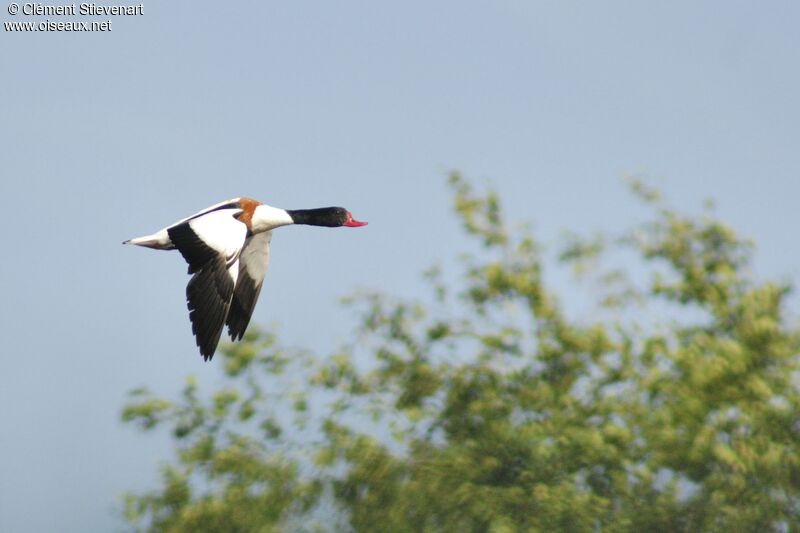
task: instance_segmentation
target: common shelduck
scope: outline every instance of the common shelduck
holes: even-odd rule
[[[189,265],[188,273],[193,275],[187,286],[186,295],[194,335],[201,354],[206,361],[212,359],[225,324],[233,341],[242,338],[251,318],[268,267],[269,249],[273,229],[284,225],[299,224],[332,227],[358,227],[368,224],[354,219],[349,211],[341,207],[294,210],[287,210],[269,206],[252,199],[242,197],[221,202],[173,224],[153,234],[124,241],[123,244],[132,244],[162,250],[178,249]]]

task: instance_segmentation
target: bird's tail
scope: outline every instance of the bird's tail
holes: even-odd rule
[[[165,250],[174,249],[174,246],[170,239],[167,230],[162,230],[151,235],[133,238],[125,241],[123,241],[123,244],[131,244],[151,248]]]

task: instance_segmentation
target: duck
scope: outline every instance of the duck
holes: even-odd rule
[[[306,225],[328,227],[360,227],[368,224],[354,219],[350,211],[342,207],[329,207],[293,210],[277,208],[247,197],[239,197],[215,204],[152,234],[126,240],[122,243],[160,250],[178,250],[188,265],[188,272],[191,276],[186,289],[186,299],[193,334],[201,355],[206,362],[212,359],[226,324],[232,341],[241,340],[249,324],[268,268],[270,244],[274,228],[290,225]]]

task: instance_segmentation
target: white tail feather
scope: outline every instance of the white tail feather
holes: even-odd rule
[[[124,241],[123,244],[131,244],[156,249],[167,250],[174,249],[174,245],[172,243],[166,230],[165,229],[153,234],[135,238]]]

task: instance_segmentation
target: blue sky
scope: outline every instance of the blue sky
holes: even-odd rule
[[[708,196],[716,199],[719,215],[758,243],[757,274],[795,281],[800,277],[797,243],[800,152],[800,74],[797,67],[799,5],[795,2],[435,2],[145,2],[143,16],[113,17],[111,33],[0,33],[0,199],[0,235],[7,252],[0,266],[4,299],[0,309],[0,531],[109,531],[122,527],[115,510],[123,490],[153,487],[159,463],[171,456],[165,436],[141,435],[118,421],[127,390],[143,384],[170,396],[190,373],[209,384],[219,376],[216,360],[204,365],[194,346],[184,302],[186,269],[179,255],[120,246],[123,239],[151,232],[218,201],[243,194],[286,209],[342,204],[371,225],[360,230],[289,227],[275,232],[268,278],[253,322],[278,326],[283,342],[324,352],[350,333],[355,320],[336,300],[362,286],[410,296],[425,294],[419,273],[436,259],[454,257],[465,245],[451,212],[444,177],[453,168],[500,191],[511,218],[528,221],[545,241],[554,242],[564,228],[582,232],[625,228],[642,217],[621,179],[630,174],[648,176],[675,205],[696,212]],[[3,4],[1,21],[43,20],[48,17],[9,16]]]

